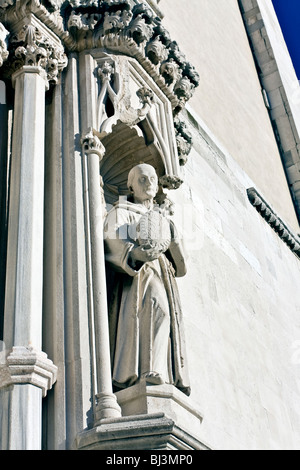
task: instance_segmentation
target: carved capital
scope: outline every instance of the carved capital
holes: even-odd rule
[[[45,397],[56,381],[57,375],[57,368],[44,352],[37,351],[32,348],[20,347],[14,347],[11,353],[7,356],[5,368],[2,368],[1,381],[1,388],[2,388],[17,384],[30,384],[38,387],[42,389],[43,397]]]
[[[87,134],[82,137],[81,142],[84,151],[86,155],[94,154],[98,155],[101,161],[105,153],[105,148],[95,133],[93,129],[90,129]]]
[[[50,84],[56,84],[58,80],[60,72],[67,66],[68,61],[62,45],[58,41],[56,42],[45,34],[34,24],[23,25],[21,30],[16,33],[12,36],[10,41],[12,50],[11,55],[11,67],[13,72],[24,66],[41,67],[45,72],[47,80]]]

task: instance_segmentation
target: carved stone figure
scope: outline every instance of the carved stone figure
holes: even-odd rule
[[[133,199],[120,200],[108,214],[105,223],[105,232],[106,258],[108,265],[108,276],[114,275],[114,279],[108,278],[108,286],[114,286],[109,295],[109,305],[111,340],[112,374],[114,386],[118,389],[126,388],[144,379],[151,384],[172,384],[189,396],[190,390],[186,359],[185,344],[179,295],[175,277],[185,276],[186,270],[184,258],[173,222],[155,204],[155,199],[158,189],[158,178],[154,168],[146,163],[135,166],[129,173],[128,184]]]

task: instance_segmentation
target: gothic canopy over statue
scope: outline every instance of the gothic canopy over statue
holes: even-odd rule
[[[150,6],[151,2],[142,3],[136,0],[0,0],[0,20],[9,31],[11,26],[29,14],[32,13],[58,36],[67,51],[80,51],[98,48],[104,48],[108,51],[121,53],[135,58],[140,63],[169,98],[175,114],[184,108],[185,104],[192,96],[199,83],[199,75],[180,50],[177,43],[171,39],[169,33],[163,26],[161,20]]]

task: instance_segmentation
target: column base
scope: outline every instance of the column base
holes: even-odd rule
[[[95,416],[94,425],[96,426],[100,425],[103,420],[108,419],[120,418],[122,416],[120,407],[118,403],[115,395],[111,393],[101,393],[96,396],[96,400],[97,400]]]
[[[103,421],[101,425],[90,430],[85,431],[80,434],[77,439],[77,450],[104,450],[108,451],[115,450],[167,450],[171,451],[210,450],[207,446],[190,434],[178,426],[173,420],[169,418],[163,413],[159,413],[148,415],[141,415],[119,418],[119,419]]]
[[[193,402],[185,395],[172,385],[149,385],[145,379],[136,385],[116,393],[117,400],[122,410],[122,418],[103,420],[91,430],[84,431],[78,436],[77,443],[78,449],[85,450],[193,450],[209,450],[208,446],[203,443],[200,436],[203,417]]]

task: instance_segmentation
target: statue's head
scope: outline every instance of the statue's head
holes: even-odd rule
[[[129,173],[127,185],[129,189],[132,193],[136,201],[142,202],[146,200],[153,200],[156,195],[158,191],[158,178],[155,169],[151,165],[147,164],[139,164],[132,168]]]

